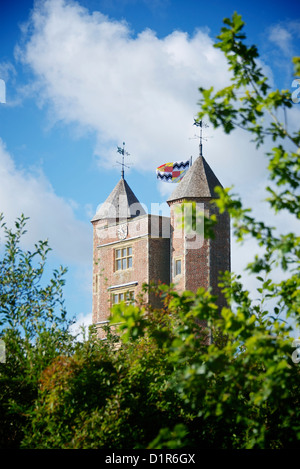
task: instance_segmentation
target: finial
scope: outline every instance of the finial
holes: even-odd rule
[[[119,147],[117,147],[117,152],[121,154],[122,154],[122,162],[118,162],[117,160],[117,163],[121,165],[121,176],[123,180],[124,178],[124,167],[130,168],[128,167],[130,166],[125,165],[124,161],[125,155],[128,156],[129,156],[129,153],[127,152],[125,152],[125,142],[123,142],[123,148]]]

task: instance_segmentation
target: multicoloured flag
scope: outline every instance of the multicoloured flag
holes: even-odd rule
[[[186,173],[189,168],[191,164],[191,158],[190,160],[173,162],[166,163],[160,166],[156,170],[157,178],[165,182],[174,183],[180,182]]]

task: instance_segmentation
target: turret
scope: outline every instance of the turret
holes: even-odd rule
[[[175,284],[177,291],[189,290],[196,292],[199,287],[211,288],[213,294],[219,294],[219,307],[223,305],[224,301],[218,287],[218,277],[220,272],[230,270],[230,221],[228,213],[220,214],[216,206],[213,202],[218,196],[214,187],[222,185],[203,156],[199,156],[170,196],[167,201],[170,207],[171,225],[171,282]],[[185,209],[190,202],[196,202],[196,225],[191,223],[192,231],[188,233],[182,226],[176,214],[180,210],[183,202]],[[213,214],[217,215],[218,222],[214,230],[215,239],[204,239],[204,233],[203,218],[197,220],[200,212],[208,217]],[[191,211],[185,210],[186,214],[191,214]]]

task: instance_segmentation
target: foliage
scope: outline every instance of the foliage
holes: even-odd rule
[[[48,284],[42,285],[43,276],[49,247],[47,241],[41,241],[36,244],[33,252],[25,251],[21,248],[22,238],[26,232],[26,218],[22,215],[15,223],[15,230],[8,228],[0,216],[1,226],[6,242],[3,248],[3,256],[0,263],[0,338],[5,347],[5,360],[0,365],[0,447],[17,447],[22,438],[24,429],[27,421],[26,412],[32,405],[37,395],[38,380],[41,372],[57,354],[69,349],[71,342],[68,331],[69,323],[66,319],[66,313],[63,302],[62,291],[65,269],[55,270]]]
[[[240,308],[236,314],[229,308],[224,308],[220,317],[210,293],[200,288],[196,295],[189,291],[180,296],[167,286],[161,285],[157,290],[164,302],[163,308],[149,311],[143,315],[143,334],[138,338],[132,322],[139,320],[126,314],[121,318],[117,307],[114,319],[122,322],[122,345],[118,348],[113,340],[101,341],[91,338],[70,357],[60,356],[42,373],[40,390],[32,418],[32,427],[28,429],[23,446],[30,448],[108,448],[116,449],[141,448],[263,448],[289,448],[297,445],[300,436],[299,411],[299,370],[291,360],[291,343],[285,325],[274,324],[272,333],[257,317],[240,285],[236,281],[231,283],[240,299]],[[208,330],[213,331],[214,343],[207,345]],[[203,328],[206,321],[209,329]]]
[[[287,212],[296,219],[300,219],[300,194],[299,190],[300,170],[300,130],[290,132],[285,124],[286,111],[292,106],[291,96],[289,90],[271,91],[266,78],[254,60],[259,56],[255,46],[247,47],[243,42],[245,36],[242,32],[244,24],[240,16],[236,12],[232,18],[224,20],[225,25],[222,29],[216,46],[224,52],[232,72],[232,85],[214,93],[212,87],[208,90],[200,89],[203,97],[200,101],[201,111],[198,118],[208,117],[215,127],[221,126],[228,134],[236,127],[241,127],[252,134],[258,146],[264,143],[266,138],[270,138],[279,144],[267,153],[269,177],[274,187],[266,186],[267,200],[274,213]],[[300,325],[300,278],[299,271],[300,237],[293,232],[279,236],[273,227],[269,227],[262,221],[258,222],[251,215],[251,208],[244,209],[239,198],[229,194],[229,189],[219,189],[219,198],[216,202],[221,212],[227,210],[231,216],[235,237],[242,242],[248,235],[257,240],[258,245],[264,249],[264,254],[260,257],[256,257],[252,263],[247,266],[249,272],[259,274],[258,279],[262,284],[262,290],[267,292],[268,297],[276,300],[275,313],[283,310]],[[279,267],[290,276],[278,284],[270,279],[270,274],[274,267]],[[293,62],[298,65],[298,57]]]
[[[156,436],[162,425],[174,425],[182,412],[178,397],[170,387],[168,378],[172,371],[172,366],[165,358],[165,353],[153,341],[143,338],[130,342],[119,349],[112,347],[110,341],[100,341],[92,335],[89,340],[71,357],[60,356],[42,373],[39,396],[32,420],[32,427],[23,442],[23,447],[34,448],[94,449],[105,448],[119,449],[138,448],[143,447]]]

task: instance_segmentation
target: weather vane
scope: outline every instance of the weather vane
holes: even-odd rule
[[[121,176],[123,180],[124,178],[124,167],[129,168],[129,166],[124,163],[125,155],[127,156],[131,155],[129,153],[125,151],[125,142],[123,142],[123,148],[119,147],[117,147],[117,152],[121,154],[122,156],[122,162],[118,162],[117,160],[117,163],[121,165],[122,169],[121,170]]]
[[[203,139],[204,139],[202,135],[202,131],[203,127],[208,127],[208,125],[204,123],[203,122],[202,120],[198,121],[194,118],[194,124],[192,124],[200,128],[200,134],[198,138],[199,138],[199,156],[203,157],[202,148],[202,143]]]

